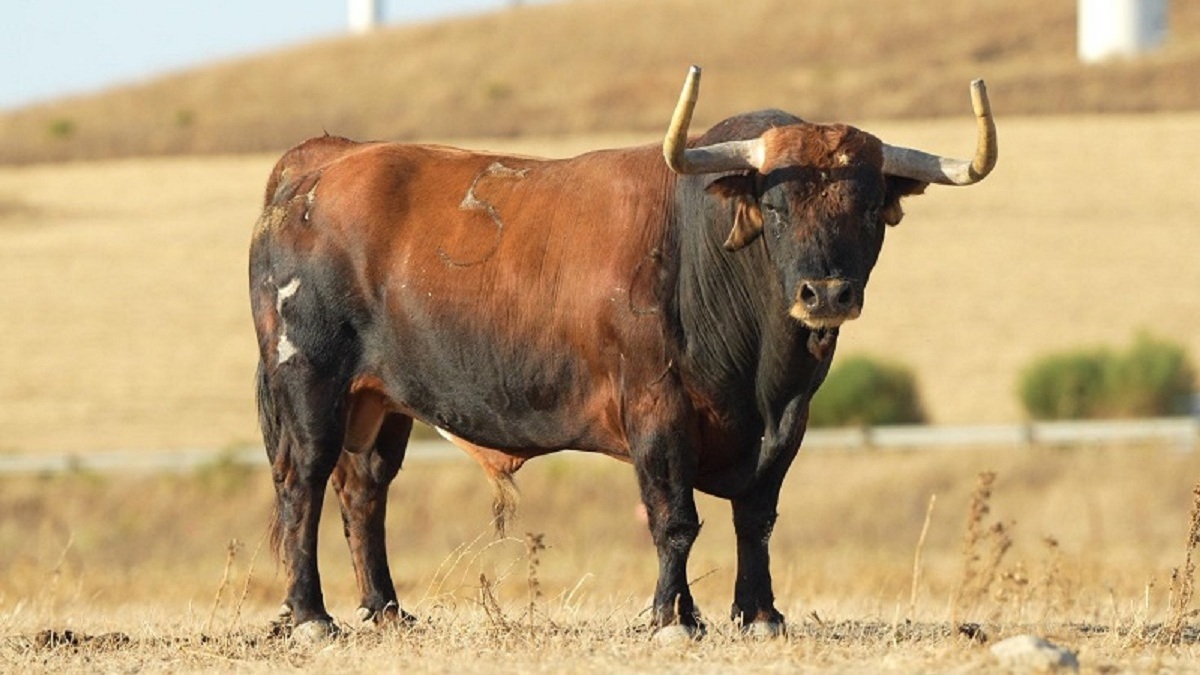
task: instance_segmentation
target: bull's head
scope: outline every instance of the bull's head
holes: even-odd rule
[[[972,82],[971,92],[979,133],[975,157],[969,161],[943,158],[920,151],[888,145],[871,135],[848,126],[800,123],[770,128],[756,138],[686,149],[687,131],[698,94],[699,68],[691,68],[664,143],[664,154],[671,169],[680,174],[726,174],[710,183],[707,191],[733,204],[733,225],[724,248],[735,252],[761,236],[783,283],[784,296],[791,302],[789,313],[810,328],[824,331],[860,315],[866,282],[880,252],[885,226],[898,224],[903,214],[899,204],[901,197],[922,192],[928,184],[969,185],[984,179],[993,168],[997,157],[996,134],[983,81]]]

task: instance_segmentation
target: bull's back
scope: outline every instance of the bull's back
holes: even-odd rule
[[[664,344],[662,250],[665,233],[664,201],[652,179],[662,161],[648,152],[614,153],[557,161],[477,154],[443,148],[395,145],[352,149],[322,169],[307,210],[296,226],[315,230],[303,247],[322,252],[324,266],[338,269],[334,277],[353,280],[352,303],[362,307],[360,374],[370,378],[398,408],[474,442],[493,447],[574,447],[610,449],[620,437],[621,404],[627,384],[660,376],[670,355]]]

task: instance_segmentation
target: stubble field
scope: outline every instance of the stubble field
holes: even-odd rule
[[[994,666],[985,647],[957,633],[961,623],[979,623],[991,640],[1023,632],[1041,633],[1077,650],[1085,671],[1186,669],[1198,658],[1191,604],[1182,605],[1192,485],[1200,474],[1197,456],[1153,447],[802,455],[786,486],[773,548],[776,591],[792,637],[767,644],[743,641],[724,618],[731,598],[734,553],[726,506],[703,499],[705,526],[690,568],[698,601],[711,624],[707,642],[683,649],[654,648],[640,627],[656,569],[649,537],[634,515],[635,481],[626,466],[592,457],[536,461],[519,476],[526,496],[515,540],[492,541],[486,482],[469,462],[410,463],[393,489],[390,545],[401,598],[423,621],[407,631],[358,631],[322,650],[299,649],[271,635],[266,625],[282,594],[282,578],[261,546],[272,494],[266,471],[216,465],[189,476],[67,476],[0,480],[0,668],[30,670],[358,669],[613,671],[753,668],[871,670],[957,670]],[[257,443],[251,383],[255,354],[245,292],[245,250],[271,156],[119,161],[0,169],[0,452],[168,451],[189,448],[235,448]],[[863,318],[844,329],[840,354],[870,352],[899,360],[915,368],[930,413],[941,424],[1020,420],[1013,387],[1022,364],[1048,350],[1087,344],[1123,345],[1142,327],[1200,353],[1200,279],[1194,149],[1200,146],[1200,115],[1184,115],[1000,120],[1001,165],[988,181],[971,189],[935,188],[908,203],[906,220],[891,232],[870,286]],[[974,143],[971,119],[863,125],[893,142],[961,155]],[[357,599],[334,508],[329,507],[323,543],[326,597],[335,616],[349,625]],[[516,150],[555,155],[643,139],[588,138],[556,143],[506,143]],[[971,520],[970,495],[982,470],[997,470],[990,512]],[[932,494],[938,495],[924,547],[916,545]],[[533,552],[522,533],[543,534],[547,549]],[[913,593],[914,555],[920,549],[922,570]],[[968,522],[982,526],[969,547]]]
[[[772,548],[776,595],[788,621],[789,637],[765,643],[741,637],[726,617],[732,594],[735,554],[727,504],[703,497],[698,503],[704,523],[689,569],[694,595],[709,625],[709,636],[698,645],[659,647],[650,640],[644,609],[657,571],[652,544],[635,512],[636,490],[629,467],[600,457],[547,458],[522,470],[523,504],[511,537],[497,540],[490,531],[489,487],[471,461],[410,462],[393,487],[388,531],[393,574],[403,607],[420,618],[412,628],[361,629],[353,620],[358,598],[334,502],[327,502],[320,552],[326,600],[345,635],[327,646],[296,645],[269,627],[283,593],[283,576],[263,546],[272,488],[266,470],[214,465],[193,476],[102,476],[81,474],[35,479],[2,479],[0,491],[0,669],[51,672],[221,669],[255,672],[287,668],[368,672],[420,671],[439,672],[612,672],[749,670],[891,672],[974,671],[998,667],[988,647],[1005,638],[1032,632],[1076,652],[1084,672],[1174,672],[1195,668],[1200,655],[1187,566],[1191,484],[1200,473],[1200,455],[1153,447],[802,454],[785,488]],[[980,500],[978,475],[995,471],[989,497]],[[985,639],[963,634],[973,624]]]
[[[257,156],[202,159],[161,159],[0,168],[0,344],[0,452],[35,452],[233,447],[257,443],[251,380],[256,357],[246,289],[246,250],[267,175],[275,157]],[[991,178],[972,189],[936,187],[906,202],[906,220],[890,232],[867,292],[863,316],[843,331],[839,354],[869,353],[893,358],[913,368],[934,423],[1014,422],[1022,417],[1014,391],[1018,372],[1031,359],[1052,350],[1088,345],[1124,346],[1142,328],[1181,344],[1200,355],[1199,191],[1193,186],[1200,135],[1200,114],[1136,117],[1000,119],[1000,164]],[[863,125],[890,141],[949,154],[968,154],[974,144],[974,124],[967,114],[959,120]],[[471,146],[554,155],[654,139],[606,137],[554,142],[473,142]]]

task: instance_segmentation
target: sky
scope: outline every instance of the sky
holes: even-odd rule
[[[0,109],[9,109],[44,100],[102,89],[110,85],[138,81],[212,60],[256,53],[316,38],[334,36],[347,31],[347,0],[5,0],[0,22]],[[384,22],[405,23],[503,8],[513,0],[380,0]]]

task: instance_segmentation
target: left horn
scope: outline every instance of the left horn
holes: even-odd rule
[[[971,97],[978,128],[977,145],[974,158],[970,161],[943,157],[918,150],[884,144],[883,173],[910,178],[928,183],[964,186],[976,183],[984,179],[994,168],[998,157],[997,136],[984,81],[980,79],[971,82]]]
[[[693,149],[686,148],[688,130],[699,93],[700,67],[692,65],[688,73],[663,144],[663,153],[669,167],[677,174],[703,174],[742,170],[759,170],[763,166],[765,151],[763,141],[759,138],[749,140],[725,142]]]

